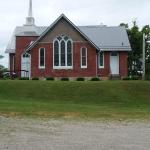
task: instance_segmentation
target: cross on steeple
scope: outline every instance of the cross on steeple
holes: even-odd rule
[[[32,0],[29,0],[29,6],[28,17],[26,19],[26,24],[24,25],[31,26],[35,25],[35,20],[33,16],[32,7]]]

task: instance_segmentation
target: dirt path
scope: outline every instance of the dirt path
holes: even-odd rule
[[[104,122],[106,123],[100,122],[77,122],[73,121],[51,120],[27,119],[20,119],[8,118],[0,117],[0,150],[150,150],[150,123],[140,123],[136,122],[132,123],[120,123]]]

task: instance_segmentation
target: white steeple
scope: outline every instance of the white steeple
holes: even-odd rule
[[[26,19],[26,25],[31,26],[35,25],[35,20],[33,16],[32,7],[32,0],[29,0],[29,8],[28,17]]]
[[[28,16],[31,17],[32,17],[32,0],[30,0],[29,5],[29,9]]]

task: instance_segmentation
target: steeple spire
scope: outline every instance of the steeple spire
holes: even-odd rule
[[[29,6],[28,17],[26,19],[26,24],[24,25],[31,26],[35,25],[35,20],[33,16],[32,7],[32,0],[29,0]]]
[[[28,17],[32,17],[32,0],[30,0],[29,4],[29,8]]]

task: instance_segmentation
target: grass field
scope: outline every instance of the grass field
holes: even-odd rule
[[[150,82],[138,81],[106,81],[94,82],[90,81],[84,82],[67,82],[59,81],[55,82],[47,81],[19,81],[0,81],[0,115],[13,116],[49,117],[56,118],[71,118],[75,119],[79,118],[86,119],[150,119]]]

